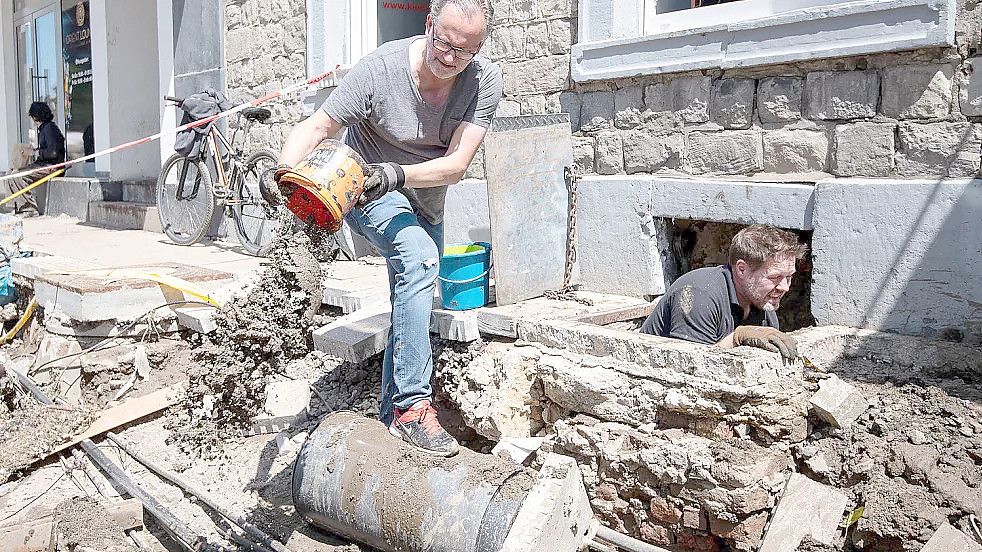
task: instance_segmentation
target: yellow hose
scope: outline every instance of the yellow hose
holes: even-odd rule
[[[21,190],[1,200],[0,201],[0,206],[1,206],[41,185],[47,182],[47,181],[64,173],[64,169],[60,169],[42,178]]]
[[[0,337],[0,345],[3,345],[13,340],[16,335],[27,323],[35,311],[37,304],[36,299],[32,298],[23,315],[12,329],[6,334]]]

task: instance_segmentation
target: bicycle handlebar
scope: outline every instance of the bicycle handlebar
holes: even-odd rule
[[[166,101],[173,102],[179,105],[183,103],[184,99],[176,97],[164,95],[163,98]]]

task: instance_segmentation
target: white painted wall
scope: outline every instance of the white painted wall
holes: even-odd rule
[[[17,140],[17,105],[16,46],[14,34],[12,2],[0,2],[0,171],[10,170],[10,162],[9,153],[12,146]]]
[[[110,117],[110,90],[108,74],[109,70],[108,61],[108,35],[107,7],[105,0],[91,0],[90,6],[91,51],[92,55],[93,87],[93,121],[94,147],[96,151],[100,151],[111,146],[111,137],[109,125]],[[109,156],[100,156],[95,159],[95,170],[97,175],[109,177],[111,166],[111,160]]]
[[[158,74],[156,99],[159,99],[158,118],[160,130],[165,132],[158,143],[159,159],[164,160],[174,152],[175,135],[172,131],[177,125],[177,107],[164,105],[162,98],[166,95],[175,96],[175,75],[173,54],[174,50],[173,29],[173,0],[157,0],[157,10],[156,19],[158,23],[157,28]]]
[[[105,37],[108,48],[108,136],[110,145],[120,144],[158,132],[160,127],[159,111],[161,102],[158,93],[159,72],[158,67],[157,6],[150,2],[133,2],[129,0],[104,0],[107,7]],[[111,154],[111,177],[115,180],[156,178],[160,168],[160,151],[152,143]]]

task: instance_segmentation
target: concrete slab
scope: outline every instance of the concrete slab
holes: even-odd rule
[[[383,259],[380,264],[376,262],[350,261],[337,261],[328,265],[322,286],[323,295],[322,300],[323,304],[340,307],[344,313],[354,312],[366,305],[374,302],[387,301],[389,297],[387,269]]]
[[[820,382],[818,391],[810,400],[810,404],[819,418],[836,427],[849,428],[856,419],[870,406],[859,390],[850,384],[843,381],[834,374]]]
[[[53,255],[36,255],[38,256],[14,258],[11,262],[11,269],[15,278],[20,278],[27,282],[33,282],[38,276],[51,273],[61,273],[92,269],[99,267],[83,260]]]
[[[791,475],[783,495],[775,511],[759,552],[785,552],[796,549],[806,535],[823,544],[832,545],[837,534],[837,529],[848,503],[848,497],[837,490],[812,480],[800,474],[795,473]]]
[[[384,350],[391,325],[391,306],[387,303],[379,303],[341,317],[324,326],[313,331],[313,343],[315,349],[344,360],[355,363],[360,362]]]
[[[945,522],[935,533],[928,542],[922,549],[921,552],[951,552],[955,551],[964,552],[982,552],[982,546],[957,529]]]
[[[155,232],[162,232],[156,206],[148,204],[117,201],[94,201],[88,205],[87,223],[113,229],[134,229]]]
[[[441,338],[461,342],[471,342],[480,338],[480,331],[478,321],[477,312],[473,310],[465,311],[458,311],[439,309],[435,308],[432,312],[431,317],[430,332],[439,334]]]
[[[982,343],[982,317],[979,310],[982,282],[978,277],[979,243],[982,227],[977,207],[982,203],[982,180],[943,180],[834,179],[817,182],[814,209],[812,311],[819,325],[840,325],[935,336],[948,329],[962,332],[966,343]]]
[[[649,313],[653,304],[639,298],[584,291],[576,292],[576,296],[591,301],[593,305],[588,305],[574,301],[567,301],[544,298],[536,298],[509,305],[500,306],[496,305],[477,309],[477,319],[481,333],[513,338],[518,338],[518,323],[521,319],[526,321],[555,319],[564,320],[572,320],[581,319],[606,323],[616,321],[611,319],[613,313],[619,312],[626,316],[633,317],[632,313]]]
[[[104,193],[103,187],[98,179],[67,177],[59,177],[51,180],[43,187],[47,189],[45,197],[41,204],[43,213],[48,216],[57,215],[67,215],[85,221],[88,217],[88,210],[90,202],[114,199],[111,193]],[[110,192],[111,188],[107,186],[106,192]]]
[[[177,319],[177,323],[183,328],[191,330],[201,334],[209,334],[217,328],[215,320],[216,309],[212,307],[178,307],[173,309]]]
[[[133,273],[155,273],[181,279],[205,290],[214,290],[231,282],[235,276],[226,272],[184,265],[177,263],[161,263],[106,269],[98,269],[72,273],[50,273],[38,276],[35,282],[35,296],[39,304],[49,312],[60,311],[76,322],[121,321],[136,320],[155,307],[165,304],[185,300],[201,300],[176,289],[150,280],[135,277]]]
[[[501,548],[502,552],[524,552],[534,550],[546,550],[558,552],[573,552],[580,550],[588,534],[592,530],[593,512],[584,486],[579,468],[572,458],[551,453],[546,458],[533,487],[527,495]]]

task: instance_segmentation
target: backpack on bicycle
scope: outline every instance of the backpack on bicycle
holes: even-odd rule
[[[186,97],[180,105],[184,112],[181,123],[183,125],[212,116],[232,108],[234,106],[220,93],[212,88],[208,88],[203,91]],[[202,152],[202,145],[211,127],[217,121],[213,121],[208,124],[183,130],[177,133],[174,148],[176,152],[192,158],[199,157]]]

